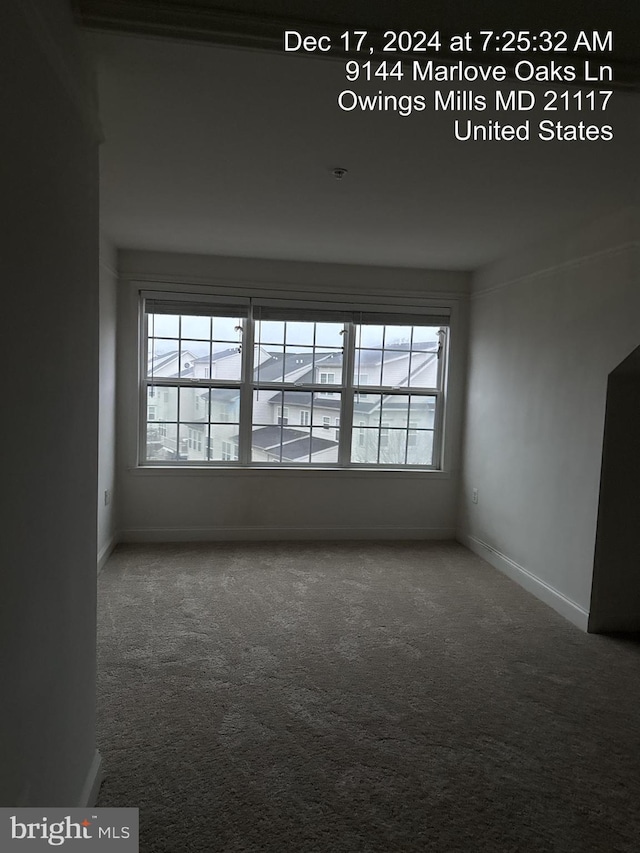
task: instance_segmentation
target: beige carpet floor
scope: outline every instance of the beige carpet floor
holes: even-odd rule
[[[637,638],[587,636],[459,545],[452,543],[291,543],[130,545],[118,547],[99,579],[99,743],[107,773],[98,805],[140,807],[142,853],[337,853],[486,852],[637,853],[640,849],[640,644]]]

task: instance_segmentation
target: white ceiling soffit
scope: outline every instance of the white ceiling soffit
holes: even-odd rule
[[[118,247],[247,257],[470,270],[533,242],[633,203],[637,177],[637,123],[640,94],[618,91],[606,119],[617,129],[612,142],[558,143],[465,143],[452,139],[451,122],[423,112],[404,117],[394,113],[342,112],[336,105],[336,94],[345,88],[344,64],[272,51],[237,50],[201,42],[136,37],[114,33],[90,33],[88,39],[98,65],[101,112],[106,141],[102,147],[101,201],[103,229]],[[337,182],[330,173],[336,165],[349,169],[344,179]]]

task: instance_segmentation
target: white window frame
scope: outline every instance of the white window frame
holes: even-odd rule
[[[338,463],[304,462],[257,462],[251,460],[252,409],[254,391],[265,387],[265,382],[257,383],[253,373],[253,359],[247,358],[247,353],[254,351],[254,319],[250,296],[244,299],[242,304],[249,304],[246,318],[242,322],[244,329],[242,352],[242,374],[240,379],[232,381],[208,378],[174,377],[150,377],[146,375],[147,351],[147,327],[144,300],[149,294],[142,292],[140,303],[140,407],[138,453],[138,466],[147,468],[162,467],[188,468],[194,466],[211,468],[230,465],[228,460],[190,459],[181,458],[180,420],[177,424],[176,460],[146,460],[146,434],[148,387],[168,386],[179,388],[186,387],[218,388],[230,387],[238,390],[240,398],[239,429],[239,451],[233,463],[234,468],[291,467],[313,470],[319,468],[340,468],[382,470],[389,469],[443,472],[445,404],[450,337],[449,320],[442,324],[439,319],[452,313],[448,307],[423,307],[415,313],[419,322],[397,318],[393,306],[378,305],[357,309],[350,306],[354,319],[345,322],[344,347],[341,368],[341,382],[333,386],[336,390],[331,396],[341,398],[340,417],[335,418],[335,435],[340,447]],[[422,464],[359,463],[351,460],[351,441],[358,441],[358,429],[352,429],[355,397],[369,397],[373,395],[427,396],[434,399],[435,411],[433,431],[433,449],[431,462]],[[357,316],[359,310],[375,310],[384,325],[426,325],[441,329],[436,386],[427,388],[408,386],[387,387],[380,385],[366,385],[366,394],[360,383],[361,377],[355,369]],[[325,396],[330,374],[323,372],[317,385],[280,382],[273,385],[279,390],[306,390]],[[204,297],[199,294],[174,294],[163,291],[151,294],[156,299],[175,298],[185,303],[184,315],[189,315],[189,305],[194,301],[201,303]],[[321,323],[326,321],[313,315],[317,309],[321,313],[326,306],[315,303],[304,310],[308,312],[303,321]],[[404,304],[396,313],[406,318],[410,312]],[[288,421],[288,407],[280,406],[280,412]],[[209,300],[215,305],[221,300],[213,295]],[[408,436],[414,430],[412,421],[406,430]],[[288,300],[282,300],[282,305],[286,307]]]

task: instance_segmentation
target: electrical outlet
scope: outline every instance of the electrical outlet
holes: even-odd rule
[[[111,502],[111,491],[107,489],[107,490],[104,491],[104,505],[106,506],[110,504]]]
[[[475,488],[472,491],[472,502],[475,504],[479,503],[478,502],[478,490],[479,489]]]

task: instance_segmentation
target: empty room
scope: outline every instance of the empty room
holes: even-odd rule
[[[639,14],[624,4],[450,4],[185,0],[9,0],[4,13],[3,254],[7,295],[5,343],[10,399],[26,417],[6,437],[3,573],[0,848],[55,843],[52,820],[125,851],[328,851],[471,851],[636,852],[640,847],[640,547],[638,543],[640,452],[640,223],[637,153],[640,126]]]

